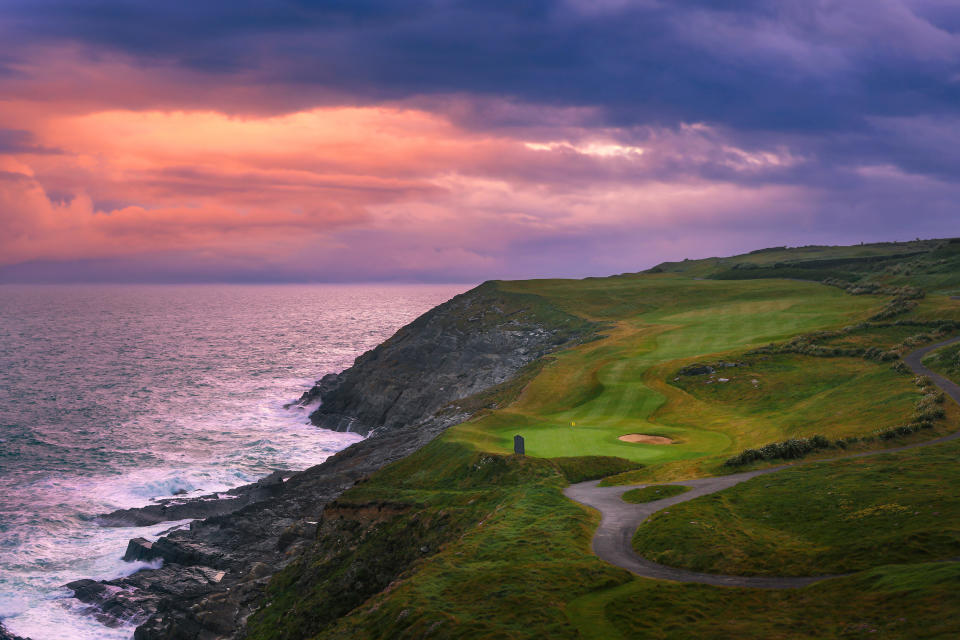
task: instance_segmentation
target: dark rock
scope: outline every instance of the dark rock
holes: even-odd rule
[[[185,495],[188,493],[185,489],[179,489],[175,491],[174,491],[172,495],[176,496]]]
[[[691,364],[682,368],[678,371],[679,375],[690,376],[705,375],[714,373],[715,369],[713,367],[703,364]]]
[[[519,435],[515,435],[514,440],[514,453],[517,455],[525,455],[525,447],[524,438]]]
[[[284,472],[280,471],[274,471],[274,472],[257,481],[256,483],[258,487],[278,487],[284,483]]]
[[[141,537],[130,540],[126,551],[122,559],[127,562],[140,561],[149,561],[157,557],[157,552],[153,550],[153,543]]]
[[[323,403],[309,416],[313,424],[327,429],[367,434],[376,429],[391,429],[419,421],[454,401],[465,398],[509,379],[522,367],[569,341],[579,339],[586,329],[581,321],[552,312],[549,326],[539,314],[535,305],[500,292],[495,283],[486,283],[433,309],[400,330],[388,340],[357,358],[353,366],[336,376],[325,376],[315,388]]]
[[[229,490],[226,495],[214,494],[191,498],[168,498],[159,500],[156,504],[140,507],[119,510],[97,516],[97,524],[110,527],[149,526],[162,522],[191,519],[199,519],[233,513],[252,503],[273,497],[283,490],[283,479],[292,473],[288,471],[276,471],[254,483]]]
[[[341,383],[341,375],[336,373],[332,373],[324,376],[319,380],[317,380],[314,386],[303,394],[295,403],[290,403],[301,407],[309,405],[321,400],[324,396],[329,394]],[[292,405],[286,405],[287,408]]]
[[[715,373],[717,369],[746,366],[744,363],[734,362],[717,362],[709,364],[699,363],[695,363],[682,367],[678,372],[679,375],[688,376],[694,376],[711,374]]]

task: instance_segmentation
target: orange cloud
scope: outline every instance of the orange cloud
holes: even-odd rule
[[[212,111],[102,110],[81,114],[29,109],[22,103],[0,104],[9,121],[28,129],[40,145],[60,152],[0,156],[0,221],[7,231],[0,237],[0,265],[37,260],[69,260],[181,252],[269,264],[319,255],[361,255],[364,268],[375,262],[390,270],[412,265],[442,271],[446,263],[488,270],[507,247],[537,237],[648,232],[685,222],[705,222],[719,215],[733,217],[771,205],[788,210],[796,191],[785,187],[750,187],[683,176],[669,180],[657,175],[658,163],[701,162],[715,156],[718,164],[747,157],[724,142],[704,138],[695,126],[687,133],[649,135],[643,144],[617,142],[618,131],[588,132],[571,127],[559,142],[526,140],[523,132],[490,134],[461,129],[440,115],[404,107],[326,107],[282,115],[239,117]],[[364,239],[343,239],[351,232],[365,233]],[[348,245],[369,242],[368,251]]]

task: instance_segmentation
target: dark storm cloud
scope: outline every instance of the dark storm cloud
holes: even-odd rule
[[[904,116],[957,111],[960,100],[960,46],[957,35],[960,7],[946,3],[857,0],[829,4],[797,0],[724,2],[606,2],[406,1],[362,0],[354,2],[161,2],[35,0],[5,4],[7,42],[80,42],[95,52],[122,52],[146,65],[162,63],[210,74],[212,81],[254,83],[275,91],[289,91],[292,109],[319,90],[354,99],[377,100],[452,93],[507,97],[534,104],[602,107],[609,125],[717,121],[736,128],[812,132],[866,127],[864,115]]]
[[[77,278],[186,279],[413,279],[599,275],[683,257],[730,253],[779,244],[838,243],[960,234],[960,40],[960,3],[955,0],[503,0],[183,1],[101,0],[0,0],[0,96],[10,98],[12,121],[0,126],[0,198],[7,183],[27,184],[20,192],[8,187],[6,208],[15,220],[93,221],[107,229],[78,227],[93,248],[70,263],[56,255],[75,242],[21,250],[36,262],[0,268],[0,280],[75,274]],[[98,258],[121,237],[181,223],[201,200],[218,205],[205,212],[196,251]],[[231,252],[236,213],[265,199],[277,210],[274,253],[294,256],[260,263]],[[339,122],[335,113],[308,114],[313,107],[385,105],[386,115],[341,121],[360,149],[352,155],[337,136],[319,136],[309,149],[294,149],[303,132],[277,114]],[[318,200],[342,207],[357,224],[330,238],[314,228],[320,249],[295,253],[285,245],[287,226],[302,239],[301,218]],[[97,134],[66,141],[75,128],[43,121],[43,111],[98,115],[86,122]],[[3,156],[44,152],[30,128],[48,145],[69,149],[78,167],[58,166],[59,155],[20,161]],[[288,133],[241,148],[230,144],[260,127]],[[183,143],[220,127],[207,143],[241,167],[209,159],[205,146]],[[457,221],[433,234],[435,223],[411,224],[432,218]],[[352,166],[361,179],[340,183]],[[123,172],[128,153],[138,171]],[[383,191],[383,198],[345,196]],[[332,174],[329,185],[309,173]],[[288,197],[287,209],[270,199]],[[120,206],[132,211],[99,215]]]

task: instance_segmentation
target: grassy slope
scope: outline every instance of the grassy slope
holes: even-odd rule
[[[914,394],[908,378],[890,375],[889,365],[857,360],[840,363],[844,376],[831,370],[837,362],[790,356],[756,364],[751,374],[763,375],[764,395],[736,386],[706,392],[671,383],[669,376],[690,359],[735,357],[748,348],[814,329],[849,323],[878,309],[884,300],[809,283],[771,280],[703,281],[689,278],[700,273],[689,269],[682,275],[626,276],[603,279],[498,283],[502,288],[536,297],[548,307],[607,325],[606,337],[560,354],[528,372],[522,394],[511,388],[507,401],[449,432],[422,451],[373,476],[340,499],[347,504],[399,503],[393,524],[340,518],[345,531],[362,530],[362,536],[326,536],[316,553],[285,570],[272,582],[272,604],[253,618],[254,638],[439,638],[828,637],[943,637],[959,630],[941,608],[956,610],[960,571],[953,565],[889,567],[791,592],[735,590],[637,580],[593,557],[588,546],[598,516],[574,505],[559,493],[566,479],[556,464],[532,456],[604,454],[645,461],[644,479],[710,472],[725,454],[829,423],[837,434],[854,433],[877,422],[859,419],[881,398]],[[665,447],[620,443],[615,436],[636,431],[667,435],[685,442]],[[924,300],[914,313],[939,318],[955,317],[957,305],[938,296]],[[785,522],[810,519],[803,491],[784,495]],[[505,456],[515,432],[526,435],[528,458]],[[564,465],[586,478],[597,461],[585,460]],[[906,479],[895,453],[885,479]],[[821,491],[830,476],[809,476],[810,491]],[[905,409],[906,403],[892,402],[874,418]],[[870,551],[863,547],[852,555],[869,565]],[[865,495],[882,501],[884,494],[867,490]],[[851,488],[864,480],[850,476]],[[713,538],[698,539],[708,548]],[[822,384],[825,375],[838,384]],[[852,376],[860,386],[844,384]]]
[[[923,363],[932,370],[956,382],[960,381],[960,344],[953,344],[936,350],[925,357]]]
[[[652,419],[671,393],[650,380],[647,372],[661,362],[762,344],[813,329],[849,323],[881,303],[873,296],[850,297],[839,290],[809,283],[778,281],[701,281],[671,276],[629,276],[578,281],[536,281],[505,284],[508,289],[526,292],[535,290],[560,308],[609,325],[605,338],[559,354],[527,387],[515,403],[457,430],[458,436],[481,448],[509,452],[514,434],[525,436],[527,454],[546,457],[577,455],[585,453],[623,457],[646,463],[719,455],[790,433],[785,421],[759,421],[731,424],[726,412],[714,412],[706,422],[701,411],[672,411],[669,421]],[[666,436],[680,442],[670,446],[624,443],[616,438],[629,432]]]
[[[693,277],[729,279],[777,278],[794,278],[821,281],[829,277],[850,282],[880,284],[892,286],[912,285],[933,293],[960,293],[960,240],[932,240],[847,246],[813,246],[790,248],[772,248],[729,257],[663,263],[650,271],[661,273],[678,273]]]
[[[849,577],[824,582],[804,589],[782,591],[733,589],[638,580],[614,590],[603,591],[577,602],[576,606],[593,614],[581,618],[583,637],[610,640],[641,638],[653,640],[727,640],[731,638],[746,640],[796,640],[850,638],[895,639],[940,639],[960,637],[960,618],[945,613],[960,610],[960,565],[887,566]],[[600,628],[602,633],[590,635]]]
[[[395,515],[382,524],[360,516],[340,527],[344,532],[359,526],[367,530],[365,537],[326,536],[327,544],[285,570],[271,582],[271,604],[254,616],[250,626],[252,639],[337,638],[423,638],[533,637],[576,638],[578,633],[565,614],[564,603],[570,598],[631,581],[628,573],[603,563],[587,551],[598,518],[564,498],[560,490],[567,481],[549,460],[484,453],[438,439],[410,458],[392,465],[344,494],[329,511],[340,513],[343,505],[382,505],[386,496]],[[400,575],[387,572],[395,557],[410,564]],[[343,594],[372,583],[380,587],[347,600]],[[327,555],[343,555],[339,562],[329,563]]]
[[[710,572],[754,575],[813,575],[850,572],[885,564],[949,559],[960,555],[960,496],[953,490],[960,478],[955,461],[960,451],[957,441],[925,449],[811,465],[756,478],[731,489],[685,503],[655,514],[639,528],[633,544],[643,556],[666,564]],[[958,418],[956,407],[951,418]]]

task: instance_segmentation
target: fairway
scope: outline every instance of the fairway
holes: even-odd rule
[[[852,323],[880,302],[873,296],[852,297],[837,289],[813,283],[776,280],[750,281],[710,281],[671,276],[624,277],[599,280],[504,283],[504,289],[522,292],[535,290],[557,307],[590,320],[608,323],[602,338],[559,354],[526,388],[514,404],[458,428],[465,436],[495,450],[510,451],[515,434],[525,437],[527,455],[546,457],[589,455],[617,456],[645,463],[704,457],[732,451],[759,437],[774,439],[788,428],[772,424],[761,433],[747,420],[741,433],[736,425],[720,425],[716,414],[706,421],[700,409],[686,417],[674,407],[667,422],[655,418],[670,391],[659,388],[650,368],[667,362],[761,345],[806,331]],[[622,442],[618,436],[633,433],[662,436],[676,441],[668,445]],[[696,402],[687,396],[680,401]]]

